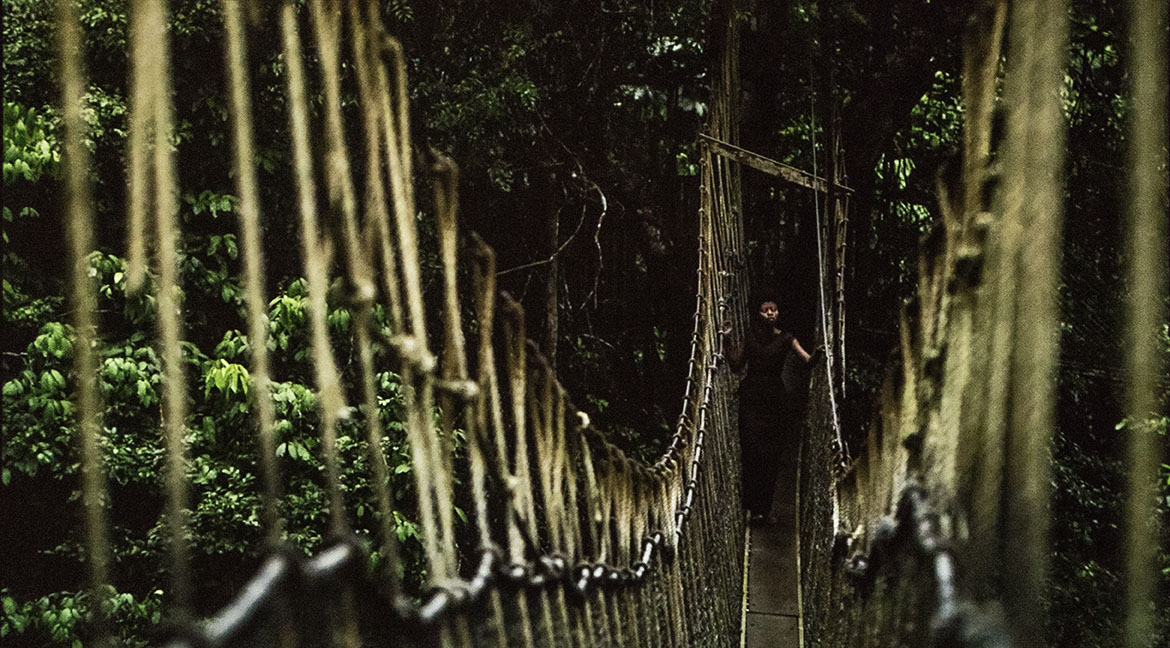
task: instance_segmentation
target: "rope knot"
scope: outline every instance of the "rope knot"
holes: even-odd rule
[[[571,578],[573,589],[578,595],[584,596],[588,590],[592,577],[592,566],[587,563],[578,563],[573,569],[571,573]]]
[[[551,581],[559,581],[565,576],[566,572],[567,562],[564,556],[559,554],[547,554],[542,556],[538,559],[538,563],[544,575]]]
[[[528,584],[531,578],[532,571],[529,565],[524,563],[514,562],[505,566],[501,574],[506,582],[516,586],[523,586]]]

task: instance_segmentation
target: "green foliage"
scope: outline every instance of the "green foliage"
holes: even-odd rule
[[[235,196],[216,193],[210,190],[204,190],[198,194],[187,194],[182,198],[190,207],[192,214],[199,215],[206,212],[213,218],[217,218],[221,214],[229,214],[233,213],[238,202]],[[235,258],[234,252],[231,258]],[[209,254],[214,251],[209,250]]]
[[[0,588],[0,602],[3,614],[0,618],[0,639],[15,641],[18,636],[23,643],[67,646],[79,648],[85,645],[85,628],[94,622],[95,604],[93,595],[88,592],[69,593],[59,592],[28,600],[14,598],[7,588]],[[158,624],[162,615],[162,591],[156,590],[139,599],[131,594],[109,589],[102,594],[115,626],[125,630],[117,635],[119,645],[129,648],[149,645],[142,637],[149,627]]]
[[[66,381],[61,369],[64,359],[71,358],[73,345],[66,326],[55,322],[43,326],[41,333],[28,348],[26,364],[17,376],[5,382],[3,388],[5,421],[9,429],[15,431],[4,446],[3,455],[7,481],[12,470],[34,477],[42,469],[57,470],[64,464],[71,438],[69,425],[73,412],[73,405],[66,390]]]
[[[51,77],[50,71],[55,58],[52,34],[52,4],[35,0],[3,0],[4,23],[3,56],[3,95],[5,103],[21,98],[27,103],[38,105],[49,103],[54,93],[54,87],[44,82]]]
[[[874,171],[876,212],[865,244],[886,259],[906,259],[905,251],[916,249],[920,238],[931,230],[938,220],[936,180],[946,164],[959,164],[955,153],[961,141],[962,111],[959,100],[959,85],[956,75],[939,70],[934,76],[930,88],[911,109],[907,127],[896,135],[893,150],[880,156]],[[909,298],[916,283],[916,260],[909,263],[901,262],[896,264],[898,272],[875,277],[871,290],[880,290],[886,303]]]
[[[3,180],[6,185],[19,179],[29,182],[36,182],[44,174],[55,175],[60,163],[60,152],[57,146],[51,123],[45,116],[34,109],[25,107],[20,104],[5,102],[3,111],[4,145]]]
[[[83,640],[94,615],[78,569],[84,538],[67,522],[80,518],[72,365],[76,337],[67,322],[62,279],[67,276],[55,112],[40,108],[57,100],[52,3],[4,0],[4,297],[2,482],[5,519],[44,519],[45,510],[69,512],[37,526],[2,525],[0,540],[14,552],[5,571],[3,642],[64,646]],[[211,583],[208,600],[225,600],[250,574],[263,549],[253,384],[241,293],[240,258],[225,101],[220,60],[220,3],[216,0],[185,0],[171,5],[176,113],[183,236],[179,250],[186,337],[182,351],[188,382],[192,547],[197,581]],[[113,597],[114,626],[125,645],[140,645],[148,627],[157,624],[164,602],[167,531],[161,520],[163,456],[160,428],[162,383],[155,336],[157,308],[155,276],[149,271],[142,292],[127,291],[125,261],[111,247],[124,238],[127,108],[126,5],[105,0],[87,0],[81,5],[89,83],[85,100],[86,135],[94,160],[96,235],[102,246],[90,255],[100,314],[99,377],[115,573],[122,592]],[[282,505],[288,539],[310,552],[320,547],[327,532],[323,471],[307,329],[306,296],[295,255],[279,254],[270,260],[269,348],[272,354],[278,462],[286,482]],[[291,178],[287,175],[283,69],[273,39],[260,34],[255,55],[257,157],[265,203],[274,215],[292,212]],[[396,532],[402,542],[405,581],[412,587],[421,583],[421,547],[397,375],[379,373],[379,415],[388,434],[383,449],[390,462]],[[354,528],[367,535],[380,528],[372,502],[363,414],[355,409],[337,430],[343,485]],[[326,318],[343,367],[354,352],[350,316],[344,305],[331,302]],[[271,250],[297,250],[291,221],[276,217],[265,228]],[[410,20],[413,6],[401,1],[390,7],[399,20]],[[348,372],[343,378],[349,393],[360,393]]]
[[[241,565],[254,560],[261,546],[259,485],[252,404],[256,395],[247,366],[250,340],[237,330],[227,330],[208,353],[188,342],[183,355],[191,370],[190,414],[186,422],[192,458],[187,472],[193,488],[192,539],[198,560],[230,556]],[[123,315],[128,337],[101,344],[100,385],[104,401],[105,459],[107,473],[116,490],[127,489],[150,501],[161,497],[160,372],[152,338],[138,325],[153,324],[151,314],[125,306],[144,299],[124,294],[121,258],[95,253],[95,273],[100,281],[101,308]],[[75,337],[69,325],[54,321],[45,324],[24,352],[22,367],[2,385],[7,436],[3,457],[4,483],[72,480],[77,473],[70,371]],[[314,389],[296,377],[271,383],[276,416],[277,451],[287,483],[284,503],[289,538],[309,552],[320,546],[327,531]],[[394,498],[403,507],[393,513],[410,568],[406,576],[411,583],[421,576],[419,527],[412,517],[413,485],[404,433],[400,386],[395,373],[378,373],[380,416],[389,433],[383,449],[390,461]],[[356,413],[340,423],[338,444],[346,499],[352,503],[357,529],[378,529],[370,485],[363,424]],[[298,280],[270,302],[274,360],[295,377],[310,374],[305,346],[303,281]],[[71,612],[76,600],[61,593],[40,595],[9,616],[8,633],[46,633],[56,644],[76,636],[73,627],[90,612]],[[166,531],[161,521],[153,518],[118,530],[114,557],[122,563],[163,565]],[[57,550],[78,542],[80,538],[44,538]],[[154,591],[163,585],[152,577],[137,582],[141,591]],[[332,322],[348,322],[335,308],[328,314]],[[119,627],[131,634],[135,625],[124,619]],[[339,323],[336,335],[349,335]],[[119,507],[116,496],[112,507],[116,518]],[[24,622],[25,617],[51,620]]]

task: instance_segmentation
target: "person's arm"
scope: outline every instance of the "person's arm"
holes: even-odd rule
[[[743,369],[745,363],[744,344],[743,342],[736,344],[732,342],[731,335],[731,322],[724,322],[722,330],[725,337],[725,347],[727,350],[726,356],[732,371],[737,373]]]
[[[792,348],[800,357],[805,363],[809,363],[812,356],[807,352],[803,348],[794,336],[792,339]]]

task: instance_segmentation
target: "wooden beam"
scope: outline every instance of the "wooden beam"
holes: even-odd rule
[[[768,174],[807,188],[829,194],[829,183],[824,179],[813,175],[801,170],[704,134],[700,133],[700,138],[711,147],[713,151],[727,158]],[[852,194],[853,189],[835,183],[833,187],[836,192]]]

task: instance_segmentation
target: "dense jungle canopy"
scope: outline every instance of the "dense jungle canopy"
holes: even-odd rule
[[[581,2],[454,0],[386,0],[382,15],[407,51],[417,168],[425,168],[433,150],[459,163],[463,220],[497,250],[500,285],[527,306],[528,329],[582,409],[633,453],[654,457],[668,441],[677,395],[683,391],[697,252],[698,134],[708,107],[713,25],[707,0]],[[897,333],[899,307],[914,291],[919,242],[937,218],[936,185],[946,183],[961,136],[960,43],[968,3],[918,0],[756,0],[743,13],[741,146],[803,169],[825,168],[828,124],[839,118],[847,183],[851,187],[845,428],[848,443],[861,443]],[[4,424],[0,508],[0,636],[6,645],[79,645],[94,608],[85,593],[69,369],[74,345],[67,309],[58,79],[52,2],[4,0],[3,327],[0,356]],[[1167,435],[1168,377],[1160,415],[1138,422],[1123,418],[1121,386],[1122,214],[1126,90],[1123,6],[1108,0],[1073,0],[1065,110],[1069,125],[1058,422],[1054,461],[1050,646],[1114,646],[1120,631],[1120,529],[1125,439],[1131,434]],[[221,606],[253,571],[263,550],[244,319],[219,1],[175,0],[170,10],[180,176],[186,367],[193,389],[188,427],[192,451],[194,570],[202,586],[196,609],[206,615]],[[100,365],[117,570],[115,620],[126,645],[145,645],[159,631],[165,594],[159,362],[153,345],[155,297],[126,290],[127,3],[82,0],[90,150],[94,155],[98,249],[93,255],[103,335]],[[296,253],[268,256],[269,323],[280,459],[291,483],[284,500],[289,539],[310,552],[327,536],[306,319],[306,288]],[[801,339],[814,340],[817,272],[812,196],[745,172],[746,260],[755,292],[780,298],[783,323]],[[249,18],[258,162],[268,250],[298,250],[281,40],[265,3],[256,3]],[[397,375],[378,374],[398,533],[407,559],[404,577],[417,588],[422,564]],[[345,497],[367,502],[362,435],[341,425]],[[341,358],[355,356],[348,312],[339,306],[329,312],[330,333]],[[1170,530],[1170,466],[1161,466],[1157,526]],[[434,206],[423,199],[418,220],[424,237],[435,238]],[[1170,558],[1162,547],[1162,604],[1167,607]],[[358,504],[356,524],[371,529],[376,512]],[[427,281],[438,286],[438,259],[423,259]],[[1170,645],[1170,628],[1163,618],[1158,645]]]

